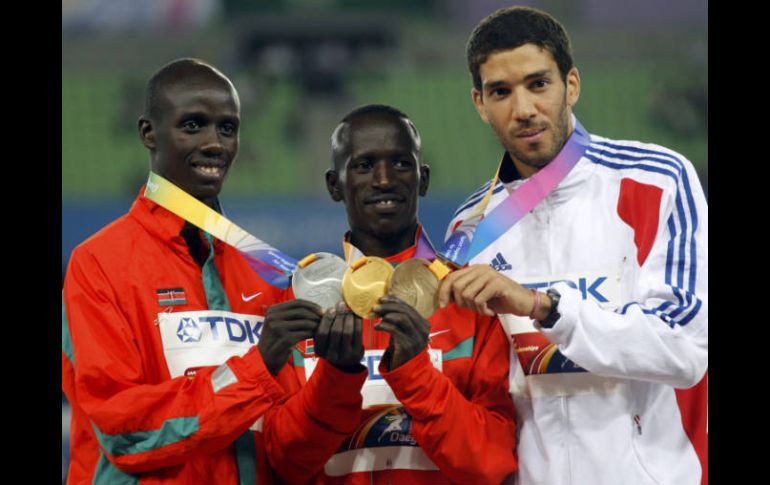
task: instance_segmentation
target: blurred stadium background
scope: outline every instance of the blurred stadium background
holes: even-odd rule
[[[502,152],[489,127],[479,120],[470,100],[470,77],[465,66],[464,45],[475,23],[494,10],[513,3],[494,0],[190,0],[62,0],[62,276],[72,249],[110,220],[126,212],[148,173],[148,156],[136,133],[136,121],[142,110],[144,82],[158,67],[175,58],[193,55],[215,64],[233,80],[242,98],[241,151],[221,198],[228,216],[245,229],[297,258],[317,250],[337,252],[346,224],[343,207],[328,200],[322,176],[329,163],[329,135],[342,115],[358,105],[379,102],[393,105],[408,113],[422,134],[424,161],[433,167],[429,196],[421,202],[420,215],[433,242],[440,243],[454,207],[472,190],[490,178]],[[708,0],[531,0],[517,3],[545,9],[559,19],[570,33],[582,82],[581,98],[574,112],[589,131],[609,137],[654,142],[678,151],[693,161],[708,192]],[[68,464],[69,409],[62,395],[62,480]]]

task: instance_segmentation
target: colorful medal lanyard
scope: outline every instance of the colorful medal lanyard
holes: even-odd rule
[[[440,280],[454,268],[461,268],[499,238],[550,194],[567,175],[582,157],[590,143],[590,137],[579,121],[575,120],[575,128],[562,149],[552,161],[529,178],[488,214],[483,214],[490,201],[499,177],[501,162],[483,199],[472,213],[448,238],[430,268]]]
[[[166,179],[150,171],[144,195],[148,199],[238,250],[246,260],[251,268],[264,280],[273,286],[284,289],[289,287],[291,276],[297,267],[297,260],[276,249],[247,232],[228,219],[185,192]]]
[[[434,248],[423,227],[421,227],[416,250],[413,258],[421,258],[429,261],[434,259],[437,256]],[[343,249],[346,263],[349,265],[358,260],[365,255],[356,247],[347,240],[343,240]],[[393,262],[390,264],[397,264],[400,262]]]

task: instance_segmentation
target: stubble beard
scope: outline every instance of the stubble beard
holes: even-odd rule
[[[519,161],[523,164],[536,169],[540,169],[548,164],[556,157],[563,147],[568,137],[569,125],[569,113],[565,97],[561,107],[559,116],[553,130],[553,144],[547,152],[538,154],[524,153],[520,150],[512,143],[498,132],[496,134],[501,143],[512,158]]]

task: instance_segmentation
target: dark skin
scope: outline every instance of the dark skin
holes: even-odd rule
[[[298,299],[271,306],[267,312],[258,345],[259,350],[266,366],[272,375],[276,375],[287,362],[292,349],[297,343],[314,337],[319,326],[323,314],[321,308],[314,303],[305,300]]]
[[[155,116],[143,115],[138,122],[139,135],[143,143],[150,151],[151,169],[212,208],[231,166],[237,155],[239,143],[240,107],[237,93],[228,79],[203,65],[192,75],[186,75],[183,80],[171,81],[163,90],[159,105],[154,107]],[[258,346],[264,362],[271,374],[276,375],[287,361],[292,347],[302,340],[312,338],[321,318],[321,309],[315,304],[299,299],[268,308]]]
[[[338,127],[334,137],[334,168],[326,172],[327,187],[333,200],[345,203],[351,234],[351,242],[365,254],[372,256],[387,257],[397,254],[412,246],[418,226],[417,214],[418,198],[427,192],[430,169],[421,163],[419,142],[406,120],[389,114],[371,113],[361,115]],[[374,328],[389,333],[391,338],[383,359],[390,370],[395,369],[425,350],[427,345],[430,323],[404,302],[394,297],[384,296],[373,310],[382,320]],[[328,340],[332,357],[357,362],[363,357],[363,345],[360,341],[360,318],[348,312],[342,312],[338,309],[335,316],[327,317],[332,320]],[[338,322],[351,320],[356,323],[346,325]]]
[[[240,105],[237,93],[227,79],[204,70],[198,77],[167,85],[163,90],[156,116],[143,115],[137,123],[141,140],[150,151],[151,169],[203,202],[210,206],[220,191],[231,166],[237,156],[239,145]]]
[[[362,338],[362,320],[348,309],[344,302],[340,302],[336,308],[331,308],[324,313],[315,335],[314,345],[316,354],[325,359],[341,370],[354,373],[362,369],[360,362],[364,355],[364,348]]]

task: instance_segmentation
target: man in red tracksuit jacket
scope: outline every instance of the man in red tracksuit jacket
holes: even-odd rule
[[[342,307],[325,312],[314,339],[314,352],[321,358],[304,358],[295,352],[293,364],[297,372],[292,391],[296,393],[285,405],[268,410],[263,425],[271,466],[282,480],[289,483],[355,484],[500,484],[518,468],[514,448],[514,410],[508,391],[509,345],[498,321],[450,304],[425,320],[415,310],[396,298],[384,297],[375,311],[382,319],[363,321]],[[344,243],[349,263],[363,255],[383,257],[394,263],[413,257],[420,246],[428,243],[417,220],[417,199],[427,191],[429,166],[421,164],[419,135],[407,116],[391,107],[372,104],[349,113],[332,135],[333,169],[327,172],[327,183],[332,199],[345,202],[350,228]],[[309,432],[305,425],[316,401],[332,399],[352,401],[363,394],[362,409],[326,415],[327,430]],[[324,388],[315,373],[333,366],[349,377]]]
[[[260,430],[263,413],[289,397],[278,381],[294,374],[286,363],[293,345],[313,335],[322,315],[316,305],[300,301],[274,304],[291,298],[290,292],[272,287],[255,274],[235,249],[216,240],[143,196],[141,191],[130,211],[75,248],[70,259],[63,289],[62,324],[62,387],[72,407],[71,461],[67,480],[68,484],[252,484],[270,482]],[[164,66],[149,80],[145,112],[138,124],[141,140],[150,151],[151,169],[217,211],[221,186],[237,153],[240,110],[238,96],[231,82],[215,68],[194,59],[181,59]],[[339,412],[339,401],[329,399],[315,405],[320,414]],[[333,381],[322,371],[318,381]],[[347,407],[360,408],[360,398]]]

